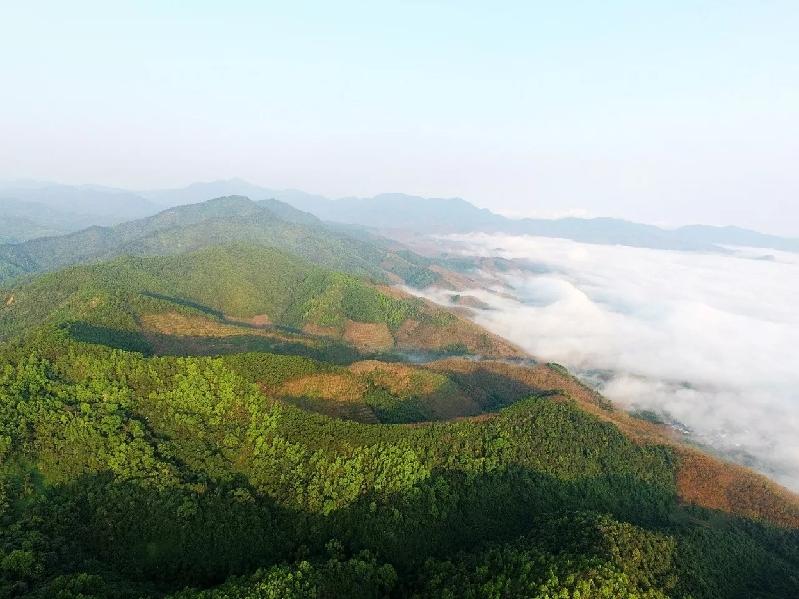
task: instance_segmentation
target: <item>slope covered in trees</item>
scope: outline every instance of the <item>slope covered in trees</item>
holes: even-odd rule
[[[794,597],[799,595],[799,501],[756,474],[732,467],[672,441],[664,431],[622,413],[559,367],[519,359],[518,350],[450,313],[347,274],[322,269],[292,255],[258,245],[233,245],[168,256],[129,257],[52,272],[2,290],[0,301],[0,596],[231,598],[290,597],[565,597],[694,598]],[[445,352],[471,355],[437,360]]]
[[[308,367],[296,358],[276,360],[265,354],[216,358],[151,357],[72,341],[62,334],[50,334],[4,348],[0,385],[2,524],[0,532],[2,592],[45,597],[176,595],[180,597],[384,596],[699,597],[796,596],[799,540],[797,531],[679,503],[674,479],[679,457],[667,446],[634,444],[614,426],[582,411],[576,404],[539,394],[523,398],[491,419],[412,426],[359,424],[309,413],[275,400],[250,381],[267,378],[274,385]]]
[[[436,274],[427,269],[424,259],[410,252],[397,253],[378,238],[358,238],[328,227],[314,217],[275,200],[255,202],[243,197],[233,196],[169,209],[150,217],[111,227],[94,227],[64,236],[39,238],[22,243],[0,245],[0,283],[23,275],[53,270],[73,264],[98,261],[121,255],[167,255],[194,251],[222,244],[247,243],[277,248],[312,261],[321,266],[383,281],[403,281],[412,285],[426,285],[436,280]]]
[[[413,297],[397,296],[353,276],[321,269],[293,256],[262,246],[241,245],[214,247],[198,252],[173,256],[132,257],[45,274],[32,281],[4,289],[0,303],[0,338],[16,335],[44,323],[68,326],[78,338],[106,342],[117,347],[152,352],[172,339],[175,350],[191,353],[191,338],[246,337],[263,344],[265,338],[308,346],[332,339],[351,346],[363,354],[421,350],[442,353],[478,353],[499,356],[518,355],[518,349],[446,311]]]

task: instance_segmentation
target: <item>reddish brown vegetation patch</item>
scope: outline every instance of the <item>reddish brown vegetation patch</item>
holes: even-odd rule
[[[433,351],[445,351],[451,347],[462,347],[471,353],[491,357],[521,357],[526,355],[523,351],[501,338],[489,332],[474,324],[448,313],[454,317],[448,322],[434,322],[409,319],[402,323],[395,336],[398,348],[409,350],[418,349]]]
[[[346,402],[361,401],[367,389],[366,385],[355,376],[345,373],[326,373],[306,376],[286,382],[276,391],[277,395],[300,397],[306,397]]]
[[[472,285],[472,281],[468,277],[442,267],[437,265],[432,265],[428,268],[440,276],[441,287],[453,289],[463,289]]]
[[[399,363],[389,363],[372,360],[367,360],[354,363],[349,366],[349,370],[359,375],[368,375],[375,384],[384,388],[395,395],[402,395],[410,393],[421,394],[431,394],[440,387],[442,382],[440,377],[423,369]]]
[[[224,322],[197,315],[190,315],[174,312],[141,315],[139,321],[145,337],[156,354],[179,352],[194,355],[210,355],[235,350],[237,346],[241,349],[241,340],[262,338],[279,343],[300,343],[310,347],[317,347],[321,343],[316,339],[270,329],[239,326],[231,322]]]
[[[283,341],[295,341],[296,336],[274,331],[256,331],[238,326],[234,323],[228,323],[222,322],[198,315],[190,315],[174,312],[141,315],[139,320],[145,331],[161,333],[166,335],[200,337],[225,337],[241,335],[259,335]]]
[[[380,422],[374,412],[368,405],[358,402],[334,401],[324,399],[307,397],[285,397],[280,400],[286,403],[298,407],[304,410],[315,412],[333,418],[348,420],[369,424],[377,424]]]
[[[462,359],[448,359],[432,363],[429,367],[443,371],[469,375],[478,389],[487,385],[502,386],[506,393],[514,393],[520,396],[549,391],[559,391],[563,393],[563,398],[575,400],[581,408],[604,420],[610,421],[617,425],[621,431],[637,443],[674,443],[674,432],[668,427],[651,423],[631,416],[624,411],[609,409],[610,404],[599,393],[583,384],[572,376],[559,372],[544,364],[529,366],[517,365],[493,361],[476,362]]]
[[[148,314],[140,316],[140,322],[146,331],[156,332],[168,335],[185,336],[222,337],[241,334],[241,330],[234,326],[200,316],[194,316],[173,312],[165,312],[167,313]]]
[[[343,335],[344,340],[354,346],[360,351],[370,353],[384,351],[390,349],[394,346],[394,339],[385,323],[369,323],[357,322],[348,320],[345,325]]]
[[[689,448],[682,447],[677,449],[680,457],[680,464],[677,474],[678,495],[683,501],[709,508],[737,514],[746,517],[767,520],[784,526],[799,527],[799,497],[762,476],[742,466],[727,463]]]
[[[226,314],[223,319],[229,324],[239,326],[243,326],[264,327],[272,324],[267,314],[256,315],[252,317],[244,317]]]
[[[334,337],[339,338],[340,332],[336,327],[327,327],[311,323],[309,323],[304,326],[302,330],[304,333],[316,336],[329,337]]]

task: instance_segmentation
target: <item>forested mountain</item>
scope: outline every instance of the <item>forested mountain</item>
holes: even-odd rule
[[[393,249],[377,238],[338,231],[281,202],[229,197],[168,210],[143,220],[5,247],[30,273],[46,268],[54,271],[8,280],[0,289],[0,597],[116,598],[409,597],[601,597],[702,599],[799,596],[799,498],[754,472],[719,460],[681,442],[671,429],[622,412],[556,364],[542,364],[460,316],[380,282],[435,275],[418,256]],[[322,267],[339,264],[347,273]]]
[[[15,243],[39,237],[60,235],[80,230],[93,225],[107,226],[116,224],[130,219],[131,215],[127,213],[84,212],[70,207],[68,202],[59,207],[31,200],[22,200],[11,197],[4,197],[0,188],[0,243]]]
[[[91,262],[125,254],[140,255],[160,255],[180,253],[226,243],[245,242],[280,248],[326,267],[371,277],[381,281],[403,281],[413,285],[425,285],[436,280],[436,274],[427,269],[423,259],[409,252],[398,253],[377,238],[357,238],[326,226],[312,216],[274,200],[255,202],[243,197],[232,196],[195,204],[172,208],[141,220],[131,221],[112,227],[93,227],[64,236],[34,239],[24,243],[0,245],[0,283],[22,275],[52,270],[75,263]]]
[[[332,199],[294,189],[272,189],[253,184],[240,178],[196,183],[181,188],[132,192],[119,189],[88,185],[69,186],[50,183],[0,183],[0,242],[17,242],[41,236],[71,232],[90,225],[110,225],[156,213],[160,209],[205,202],[213,198],[229,196],[245,196],[259,202],[272,199],[272,209],[278,213],[287,204],[327,222],[361,226],[386,231],[433,233],[489,232],[566,238],[588,243],[693,251],[725,251],[725,245],[747,246],[799,252],[799,240],[760,233],[738,227],[721,227],[697,225],[668,229],[612,218],[567,218],[555,219],[509,218],[478,207],[460,198],[426,198],[398,193],[387,193],[368,198],[349,198]],[[22,219],[17,213],[19,205],[27,205],[26,214]]]
[[[168,256],[131,257],[67,268],[6,287],[0,294],[0,512],[0,596],[86,597],[615,597],[642,598],[795,597],[799,591],[799,500],[752,471],[718,461],[676,441],[668,429],[622,413],[556,365],[536,364],[513,347],[451,313],[350,275],[329,271],[270,247],[239,244]],[[221,210],[229,200],[204,206]]]
[[[267,188],[253,184],[243,179],[235,178],[233,179],[194,183],[182,188],[156,190],[140,192],[142,196],[154,203],[164,206],[174,206],[193,203],[200,203],[212,198],[234,195],[246,196],[258,201],[266,199],[275,199],[296,206],[315,200],[326,202],[326,198],[322,196],[311,194],[298,190],[286,189],[281,190]]]
[[[559,219],[509,218],[478,207],[460,198],[426,198],[398,193],[387,193],[367,198],[347,198],[333,199],[292,189],[281,190],[261,187],[240,179],[192,184],[186,188],[143,193],[151,201],[170,205],[203,201],[212,197],[235,194],[246,195],[258,199],[273,198],[313,214],[325,221],[359,225],[385,230],[400,230],[421,233],[447,233],[490,232],[566,238],[588,243],[693,251],[724,251],[723,245],[749,246],[799,252],[799,240],[764,234],[737,227],[691,226],[669,229],[612,218],[563,218]]]
[[[14,243],[37,237],[62,234],[82,228],[92,224],[86,222],[80,217],[61,212],[42,204],[6,198],[0,198],[0,243]]]
[[[12,337],[43,324],[65,325],[79,335],[90,334],[117,341],[124,338],[125,348],[151,352],[153,341],[176,332],[169,329],[178,327],[180,333],[240,327],[239,334],[267,338],[272,325],[276,325],[273,339],[302,345],[308,342],[298,333],[342,341],[363,352],[426,351],[445,353],[468,351],[477,354],[508,357],[521,355],[518,350],[482,329],[420,299],[398,294],[347,274],[325,270],[276,249],[253,245],[217,246],[197,252],[172,256],[128,257],[93,265],[72,267],[2,290],[0,313],[0,339]]]
[[[76,223],[80,226],[99,225],[109,225],[153,214],[158,211],[158,206],[136,193],[121,189],[92,185],[66,185],[49,182],[25,181],[0,182],[0,215],[4,214],[4,207],[11,204],[28,205],[29,216],[37,223],[51,226],[58,223],[57,231],[74,230],[79,227],[72,227],[72,223]],[[52,218],[56,215],[59,217],[57,221]]]

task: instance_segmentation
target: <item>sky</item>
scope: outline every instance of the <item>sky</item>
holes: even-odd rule
[[[517,344],[541,360],[558,362],[596,384],[612,402],[632,410],[649,410],[689,431],[692,439],[722,452],[728,457],[761,470],[795,491],[799,491],[799,367],[795,352],[799,342],[799,313],[794,306],[799,292],[799,254],[769,251],[771,260],[762,260],[763,249],[734,248],[730,254],[685,252],[583,244],[569,240],[507,235],[470,234],[447,236],[438,240],[446,250],[481,256],[498,256],[514,261],[515,267],[484,274],[480,285],[459,292],[476,297],[491,309],[475,309],[475,321]],[[421,292],[434,301],[447,304],[453,291],[434,288]]]
[[[67,2],[5,2],[0,23],[0,179],[31,178],[142,189],[181,186],[194,181],[241,177],[271,188],[297,188],[334,197],[397,191],[426,196],[459,197],[507,214],[536,216],[605,215],[669,226],[691,223],[732,224],[799,237],[799,4],[794,0],[523,2],[420,1],[386,2],[163,2]]]

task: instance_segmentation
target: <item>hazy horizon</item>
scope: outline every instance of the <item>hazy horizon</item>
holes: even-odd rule
[[[179,187],[191,181],[239,177],[278,188],[297,188],[331,197],[372,195],[393,190],[428,197],[462,197],[479,206],[515,216],[609,216],[666,226],[688,223],[730,224],[783,235],[799,236],[799,170],[794,167],[799,150],[799,52],[794,39],[799,26],[799,5],[790,2],[645,5],[626,2],[564,6],[509,3],[488,10],[476,3],[413,2],[366,5],[355,2],[335,3],[195,5],[190,12],[164,4],[82,2],[68,5],[50,1],[10,5],[0,26],[0,61],[4,74],[4,92],[0,101],[0,179],[33,178],[141,189]]]
[[[743,224],[723,222],[707,222],[691,221],[667,223],[635,220],[624,216],[615,216],[608,214],[591,214],[584,210],[567,210],[560,212],[521,211],[480,205],[463,196],[451,196],[447,198],[435,198],[431,196],[417,196],[426,199],[461,199],[480,208],[486,208],[497,214],[513,219],[527,218],[553,220],[568,218],[590,219],[599,218],[615,218],[646,225],[652,225],[668,230],[672,230],[687,226],[700,225],[743,228],[762,233],[775,235],[789,239],[799,239],[799,231],[793,233],[775,233]],[[100,188],[135,194],[148,194],[162,191],[181,190],[197,185],[237,182],[274,191],[287,192],[298,192],[326,198],[331,201],[361,197],[350,194],[342,196],[331,196],[320,192],[297,188],[283,188],[272,185],[258,183],[239,177],[232,177],[228,179],[193,181],[181,186],[158,189],[151,189],[100,184],[89,182],[68,183],[45,179],[12,179],[0,180],[0,187],[11,188],[15,186],[31,188],[53,186],[84,187]],[[383,195],[413,195],[400,190],[387,190],[366,198],[377,197]],[[156,202],[156,205],[165,209],[172,204],[161,204]],[[249,198],[253,200],[267,199],[259,197]],[[0,196],[0,202],[7,198]],[[216,198],[208,197],[204,201]]]

